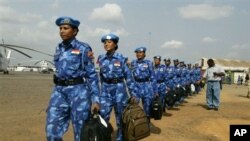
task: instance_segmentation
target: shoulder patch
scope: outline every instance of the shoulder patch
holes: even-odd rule
[[[88,54],[87,54],[90,59],[94,59],[94,53],[92,51],[88,51]]]

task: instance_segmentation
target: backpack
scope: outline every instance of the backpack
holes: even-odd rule
[[[174,103],[175,103],[176,95],[173,90],[169,90],[171,91],[168,91],[165,98],[166,106],[169,108],[173,107]]]
[[[182,87],[176,87],[174,91],[174,92],[176,95],[175,103],[177,101],[178,101],[182,100],[181,99],[184,95],[184,91]]]
[[[80,137],[80,141],[110,141],[112,140],[111,136],[113,131],[113,129],[112,125],[108,122],[107,122],[103,119],[102,118],[99,114],[95,113],[92,116],[91,114],[90,120],[88,120],[82,128],[81,131]]]
[[[155,119],[156,120],[160,120],[162,118],[163,108],[162,110],[162,105],[161,101],[159,97],[157,97],[152,101],[151,110],[151,117]]]
[[[150,135],[149,121],[143,109],[137,104],[132,104],[130,102],[124,110],[122,116],[123,127],[122,133],[123,131],[123,136],[125,141],[135,141],[146,137]]]

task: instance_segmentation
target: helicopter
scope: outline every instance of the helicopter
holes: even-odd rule
[[[39,72],[41,73],[45,73],[49,74],[49,73],[54,71],[50,66],[49,68],[49,64],[54,65],[51,61],[45,60],[39,60],[41,61],[37,61],[34,65],[35,65],[39,64],[40,66]]]
[[[12,50],[17,52],[29,58],[33,58],[31,56],[21,51],[20,49],[23,49],[32,51],[40,53],[46,55],[53,57],[53,55],[37,50],[26,47],[16,45],[1,43],[0,46],[0,72],[3,72],[5,74],[9,74],[8,65],[9,67],[10,57]]]

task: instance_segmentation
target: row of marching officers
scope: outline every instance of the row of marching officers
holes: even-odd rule
[[[145,58],[147,47],[139,47],[134,50],[137,59],[133,60],[129,63],[126,57],[119,53],[117,53],[119,37],[114,34],[108,34],[100,38],[104,45],[107,54],[100,55],[97,60],[100,70],[101,91],[100,100],[100,114],[105,120],[109,121],[112,109],[114,106],[117,128],[118,128],[117,135],[117,140],[123,140],[122,127],[122,113],[127,104],[128,97],[126,87],[127,86],[131,97],[131,101],[135,103],[141,103],[150,123],[151,109],[153,99],[160,98],[162,109],[165,113],[166,106],[170,109],[173,105],[178,106],[188,94],[192,95],[191,84],[196,84],[196,89],[194,93],[198,93],[200,90],[200,85],[196,82],[200,82],[201,78],[201,71],[197,64],[196,66],[192,68],[190,63],[187,68],[184,63],[174,59],[174,66],[170,66],[170,59],[165,60],[165,65],[161,64],[161,56],[155,56],[153,62]],[[124,83],[124,79],[126,80],[126,84]]]
[[[195,64],[195,67],[188,63],[188,67],[184,62],[181,62],[177,59],[174,60],[174,64],[172,67],[170,59],[164,59],[164,64],[161,64],[161,56],[154,56],[153,62],[145,59],[146,53],[146,47],[140,47],[135,50],[137,60],[133,60],[130,65],[131,70],[135,83],[139,86],[140,92],[138,93],[140,98],[142,98],[143,107],[148,117],[150,114],[150,107],[153,99],[159,98],[161,102],[163,112],[166,112],[166,108],[168,109],[174,106],[177,106],[184,101],[185,98],[194,94],[198,94],[204,85],[201,80],[202,80],[201,70],[198,64]],[[150,93],[153,95],[150,97]]]
[[[62,141],[62,137],[68,129],[70,119],[71,120],[74,132],[74,141],[80,141],[81,128],[83,127],[90,116],[91,110],[95,109],[99,110],[101,116],[107,121],[109,121],[112,109],[114,108],[117,127],[118,128],[116,141],[123,141],[122,126],[122,114],[128,103],[128,98],[131,97],[131,101],[135,103],[142,101],[144,110],[150,122],[150,107],[153,99],[160,96],[162,103],[165,103],[164,98],[171,94],[166,92],[174,91],[179,88],[187,88],[190,84],[200,80],[200,71],[197,69],[185,68],[184,64],[174,60],[174,66],[169,66],[169,60],[165,60],[166,66],[160,65],[161,57],[156,55],[153,62],[145,59],[146,51],[146,47],[140,47],[135,49],[137,59],[132,61],[128,66],[128,59],[121,54],[116,52],[118,48],[119,37],[112,33],[105,35],[101,38],[106,53],[99,56],[97,61],[100,69],[99,80],[94,66],[92,48],[87,44],[76,39],[80,22],[70,17],[61,17],[56,20],[56,24],[59,28],[62,41],[56,48],[54,59],[56,70],[54,77],[55,86],[52,92],[51,98],[47,109],[46,130],[46,137],[48,141]],[[173,104],[177,104],[183,100],[184,96],[181,95]],[[130,95],[127,94],[127,88]],[[165,105],[161,108],[165,109]]]

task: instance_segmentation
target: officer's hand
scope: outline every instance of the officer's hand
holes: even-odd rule
[[[157,94],[154,95],[154,98],[158,98],[159,96],[158,92]]]
[[[166,92],[170,91],[170,88],[168,87],[166,87]]]
[[[137,104],[137,102],[136,97],[132,96],[130,99],[130,103],[133,104]]]
[[[92,113],[94,113],[94,109],[97,113],[100,109],[100,107],[98,103],[95,103],[93,104],[91,109]]]

